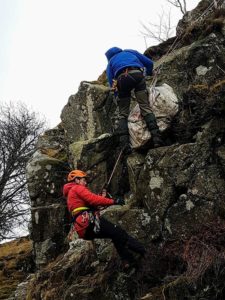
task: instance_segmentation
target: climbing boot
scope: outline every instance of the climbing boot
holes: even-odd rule
[[[152,130],[151,133],[152,140],[153,142],[154,148],[162,147],[164,146],[164,142],[162,141],[161,134],[159,130]]]
[[[123,149],[123,153],[126,154],[131,154],[132,150],[130,145],[129,134],[125,134],[127,135],[121,135],[119,141],[120,139],[120,148]]]
[[[130,154],[132,151],[132,150],[130,146],[129,132],[128,127],[128,123],[127,119],[124,118],[120,119],[119,118],[118,128],[117,126],[116,132],[119,136],[119,141],[121,150],[123,147],[125,155],[126,154]]]
[[[164,146],[164,142],[162,141],[161,134],[159,130],[159,128],[156,121],[155,115],[152,113],[150,113],[145,116],[144,117],[144,121],[145,119],[148,128],[151,134],[152,139],[154,147],[155,148]]]
[[[117,126],[115,130],[115,134],[116,133],[120,135],[125,134],[129,134],[128,127],[128,122],[127,118],[122,118],[118,120],[118,122]]]
[[[131,236],[129,236],[127,243],[127,245],[128,249],[129,249],[139,254],[140,254],[143,258],[146,253],[146,249],[145,249],[144,245],[137,240]]]

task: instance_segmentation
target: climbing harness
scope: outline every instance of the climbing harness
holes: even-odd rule
[[[73,210],[72,211],[71,213],[73,217],[77,212],[90,209],[87,207],[79,207]]]
[[[74,231],[75,232],[78,234],[79,238],[85,238],[85,234],[88,227],[91,226],[93,227],[93,230],[96,234],[100,232],[100,216],[98,211],[91,211],[88,207],[87,209],[89,210],[81,211],[74,216],[73,217],[73,221],[69,236],[69,237],[73,235]]]
[[[94,226],[93,230],[97,235],[100,231],[100,215],[98,211],[97,210],[94,214]]]

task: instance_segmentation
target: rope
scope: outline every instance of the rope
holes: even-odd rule
[[[103,189],[107,189],[111,181],[117,166],[123,152],[125,148],[126,147],[123,147],[120,152],[114,166],[109,179],[107,182],[108,183],[105,183],[101,189],[101,193]]]
[[[219,69],[225,74],[225,72],[220,66],[216,64],[216,65],[218,68]]]
[[[110,177],[106,185],[108,186],[106,187],[108,187],[110,183],[116,169],[117,165],[124,150],[124,148],[122,148],[117,159],[113,169],[111,173]]]
[[[198,22],[201,18],[207,16],[208,14],[207,15],[208,10],[210,13],[211,8],[215,5],[214,4],[212,1],[211,3],[205,11],[203,11],[203,13],[192,23],[194,23]]]

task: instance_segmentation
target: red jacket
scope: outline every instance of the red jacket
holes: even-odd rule
[[[99,206],[109,206],[114,204],[114,200],[109,198],[94,194],[95,193],[90,192],[88,188],[84,186],[76,184],[74,182],[72,183],[68,183],[64,185],[63,190],[63,195],[68,198],[67,199],[67,206],[69,211],[71,212],[75,209],[79,207],[83,207],[96,208]]]

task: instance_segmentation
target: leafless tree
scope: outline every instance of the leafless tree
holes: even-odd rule
[[[152,23],[150,22],[146,25],[141,22],[142,27],[144,30],[140,31],[145,40],[146,47],[147,49],[147,46],[146,39],[149,38],[160,43],[167,40],[168,38],[172,37],[175,33],[175,26],[172,25],[171,16],[171,11],[168,12],[170,13],[165,13],[163,10],[162,12],[159,16],[158,14],[159,19],[159,23]],[[173,6],[173,7],[178,8],[183,15],[187,12],[187,4],[186,0],[166,0],[166,2],[167,2]]]
[[[165,0],[174,6],[178,8],[179,8],[183,15],[187,12],[187,9],[186,0]]]
[[[36,143],[38,137],[44,129],[45,121],[41,120],[34,112],[30,112],[26,106],[19,102],[15,107],[12,103],[9,104],[0,104],[0,241],[6,238],[13,237],[13,229],[21,223],[23,223],[29,214],[29,207],[30,205],[26,182],[25,169],[27,162],[34,151]]]
[[[144,30],[139,32],[146,38],[149,38],[157,41],[160,42],[166,41],[167,39],[171,37],[174,31],[174,27],[172,27],[171,22],[171,15],[170,11],[167,13],[164,12],[164,9],[161,14],[158,15],[159,20],[160,21],[156,24],[150,22],[146,25],[142,22],[140,22]]]

